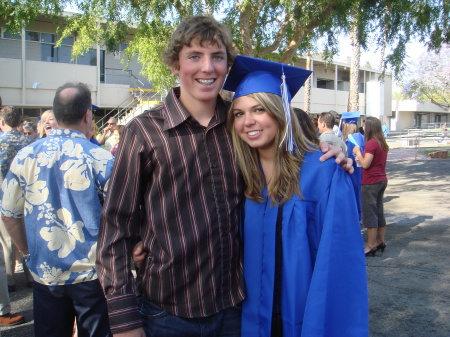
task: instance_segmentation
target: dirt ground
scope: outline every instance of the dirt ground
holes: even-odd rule
[[[419,149],[418,153],[413,149],[392,149],[389,154],[387,169],[389,181],[385,196],[385,213],[388,225],[386,235],[387,248],[383,254],[379,253],[374,257],[367,257],[370,312],[370,337],[400,336],[450,337],[450,272],[449,267],[450,257],[450,208],[449,204],[450,188],[450,160],[428,160],[421,154],[427,149]]]

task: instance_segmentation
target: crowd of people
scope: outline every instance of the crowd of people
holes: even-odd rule
[[[358,112],[342,114],[343,126],[336,132],[334,115],[328,111],[320,115],[316,124],[304,111],[290,107],[291,100],[310,75],[311,71],[270,61],[236,55],[228,28],[211,17],[195,16],[183,20],[172,36],[163,59],[178,78],[180,86],[170,90],[163,104],[134,118],[125,126],[118,125],[116,118],[110,118],[96,138],[90,90],[83,83],[67,83],[56,90],[52,110],[43,112],[38,126],[27,123],[21,126],[20,113],[11,107],[2,108],[0,118],[4,134],[0,136],[1,184],[1,234],[0,279],[9,277],[0,287],[0,325],[21,324],[24,317],[10,312],[7,286],[13,285],[16,250],[21,253],[32,290],[35,336],[73,336],[74,322],[79,336],[368,336],[368,302],[365,257],[385,249],[385,224],[382,201],[387,184],[385,167],[388,148],[378,119],[367,116],[363,136],[357,130]],[[368,240],[365,249],[360,228],[360,221],[368,228]],[[231,102],[222,100],[221,89],[235,92]]]

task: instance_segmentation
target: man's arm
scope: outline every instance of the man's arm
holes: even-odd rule
[[[329,144],[325,142],[321,142],[320,145],[321,151],[325,153],[320,158],[321,161],[324,161],[332,157],[336,157],[335,162],[341,166],[344,170],[351,174],[352,173],[354,172],[353,164],[353,160],[350,158],[346,158],[340,147],[338,146],[329,145]]]
[[[110,126],[108,126],[104,128],[102,132],[100,138],[99,136],[98,142],[102,145],[104,145],[106,140],[106,136],[110,134]]]
[[[8,232],[17,248],[25,255],[29,254],[29,251],[27,241],[25,226],[23,218],[11,218],[1,215],[2,219]]]
[[[140,230],[140,193],[142,186],[141,175],[146,173],[141,171],[140,151],[143,141],[136,139],[135,133],[125,128],[118,150],[111,176],[107,187],[108,191],[101,216],[98,239],[96,267],[98,278],[103,288],[107,301],[111,331],[114,335],[139,330],[142,326],[141,318],[134,288],[134,280],[131,270],[131,261],[132,244],[137,241]]]

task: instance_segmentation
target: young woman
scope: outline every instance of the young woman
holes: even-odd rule
[[[41,125],[40,138],[43,138],[48,136],[51,131],[51,130],[56,129],[58,128],[58,124],[52,110],[47,110],[42,114],[41,119]]]
[[[237,56],[223,89],[236,92],[226,124],[232,135],[236,160],[245,181],[245,200],[241,230],[244,248],[244,277],[247,291],[242,310],[242,336],[368,336],[367,284],[362,240],[359,227],[355,198],[351,181],[347,173],[331,160],[320,162],[317,141],[308,140],[302,132],[298,121],[288,103],[309,75],[310,71],[273,62],[241,56]],[[288,92],[280,90],[281,79],[285,74]]]
[[[362,217],[362,196],[361,192],[362,172],[362,168],[355,154],[352,152],[354,147],[356,146],[360,147],[361,151],[364,151],[364,135],[359,132],[357,125],[357,121],[360,116],[360,111],[353,111],[351,112],[344,112],[341,118],[343,122],[342,138],[346,145],[348,150],[348,155],[353,161],[354,173],[350,177],[352,181],[355,193],[357,203],[359,220],[361,223]]]
[[[367,117],[365,124],[365,139],[366,143],[363,156],[360,147],[356,147],[352,150],[358,158],[363,169],[362,186],[362,215],[363,223],[367,228],[367,243],[365,249],[365,256],[371,255],[374,256],[377,250],[381,250],[383,252],[386,247],[385,240],[386,223],[384,214],[383,201],[384,193],[387,187],[386,164],[389,147],[384,137],[380,120],[374,117]]]

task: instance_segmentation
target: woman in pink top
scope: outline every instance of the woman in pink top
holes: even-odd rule
[[[376,251],[380,250],[383,252],[386,247],[385,238],[386,223],[384,214],[383,203],[384,192],[387,186],[386,166],[387,156],[389,148],[383,134],[380,120],[374,117],[367,117],[365,125],[365,139],[366,143],[363,156],[359,147],[354,147],[353,152],[358,158],[363,168],[362,187],[362,215],[363,223],[367,228],[367,243],[365,249],[365,256],[375,256]]]

